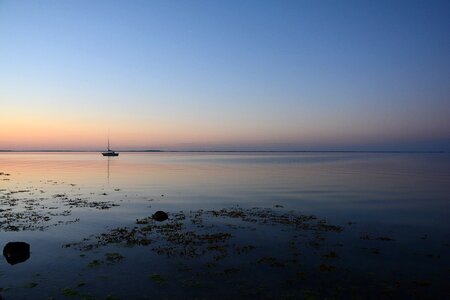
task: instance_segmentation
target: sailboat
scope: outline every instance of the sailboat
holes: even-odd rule
[[[102,152],[102,155],[105,156],[119,156],[119,153],[114,151],[110,149],[110,145],[109,136],[108,134],[108,145],[107,150],[106,152]]]

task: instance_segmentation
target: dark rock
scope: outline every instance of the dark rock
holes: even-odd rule
[[[163,211],[157,211],[156,213],[152,215],[152,218],[157,221],[160,222],[164,221],[168,219],[168,214]]]
[[[29,259],[30,255],[30,246],[28,243],[22,242],[10,242],[5,245],[5,246],[3,250],[3,254],[9,264],[13,265],[24,262]]]

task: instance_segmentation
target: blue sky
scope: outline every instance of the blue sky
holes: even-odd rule
[[[102,145],[108,127],[118,148],[217,149],[299,149],[450,150],[450,1],[0,1],[0,149],[70,148],[89,149]]]

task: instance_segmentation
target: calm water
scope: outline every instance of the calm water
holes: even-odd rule
[[[450,154],[296,153],[122,153],[116,158],[106,158],[97,153],[0,153],[0,244],[3,248],[8,242],[24,242],[30,245],[30,258],[18,258],[19,262],[11,265],[5,258],[0,262],[0,294],[4,299],[77,298],[83,299],[178,298],[306,298],[440,298],[450,295],[447,285],[450,279]],[[169,213],[169,220],[158,222],[149,219],[158,209]]]

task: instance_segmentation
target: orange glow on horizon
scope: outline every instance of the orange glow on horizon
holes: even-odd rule
[[[344,146],[401,140],[406,141],[414,139],[417,132],[401,130],[397,131],[383,132],[378,128],[350,127],[354,132],[345,129],[349,126],[340,128],[331,124],[315,124],[307,126],[300,126],[293,130],[288,130],[281,124],[274,124],[270,126],[262,122],[233,123],[219,122],[210,123],[201,119],[191,120],[177,118],[173,120],[167,119],[145,120],[141,118],[132,119],[118,118],[108,120],[104,117],[98,118],[66,115],[62,114],[57,115],[40,111],[34,112],[28,111],[16,117],[11,115],[0,118],[0,150],[100,150],[106,147],[108,131],[110,131],[111,148],[116,150],[135,149],[199,149],[211,147],[219,149],[223,147],[230,149],[244,147],[248,149],[252,147],[268,148],[273,147],[289,147],[301,150],[305,147],[327,147],[331,145]],[[438,134],[428,136],[440,138]]]

